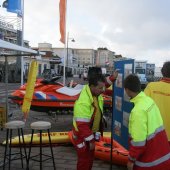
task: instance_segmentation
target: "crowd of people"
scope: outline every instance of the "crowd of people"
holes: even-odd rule
[[[148,84],[144,91],[142,91],[139,79],[137,75],[131,74],[126,77],[124,81],[124,88],[126,93],[130,98],[130,102],[132,102],[134,106],[130,113],[128,126],[129,136],[129,160],[127,166],[128,170],[170,170],[170,103],[169,105],[170,97],[170,61],[164,63],[161,71],[162,71],[163,78],[158,82],[152,82]],[[75,102],[73,120],[73,137],[74,143],[77,153],[77,170],[91,170],[93,163],[95,147],[95,137],[97,132],[103,133],[103,98],[101,94],[105,92],[107,87],[114,83],[118,75],[117,69],[111,76],[105,78],[102,74],[101,68],[97,67],[92,67],[88,72],[88,84],[84,86],[77,101]]]

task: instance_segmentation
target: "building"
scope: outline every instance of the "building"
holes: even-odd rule
[[[90,66],[94,66],[96,63],[95,64],[96,60],[96,50],[92,49],[74,49],[74,54],[77,60],[77,64],[80,66],[86,67]]]
[[[54,49],[51,44],[47,43],[39,43],[37,48],[34,47],[33,49],[37,49],[37,50],[46,52],[48,54],[50,51],[52,56],[48,55],[42,57],[50,59],[55,56],[57,56],[61,59],[61,63],[57,66],[56,65],[54,69],[57,69],[57,73],[59,74],[63,74],[64,60],[65,57],[66,77],[68,73],[68,76],[83,74],[84,70],[88,69],[88,67],[97,66],[99,66],[107,69],[107,73],[112,74],[114,68],[114,64],[113,64],[115,59],[123,57],[120,55],[115,55],[115,52],[113,52],[109,50],[106,48],[98,48],[97,50],[93,49],[89,49],[65,48],[67,49],[62,48],[58,48],[54,47]],[[51,69],[51,66],[47,66],[50,67]],[[53,57],[52,55],[53,53]]]
[[[107,72],[107,73],[112,74],[114,67],[114,61],[116,58],[115,52],[111,51],[106,48],[98,48],[97,51],[96,61],[96,65],[101,67],[106,68]]]
[[[17,29],[14,25],[15,24],[12,24],[3,18],[6,18],[0,15],[0,39],[1,39],[8,42],[15,44],[21,44],[21,37],[22,31]],[[9,67],[8,67],[10,75],[9,73],[9,76],[8,81],[10,82],[19,81],[20,83],[21,71],[21,61],[19,57],[11,56],[9,58],[8,56],[8,61]],[[5,58],[4,57],[0,57],[0,70],[3,74],[2,79],[4,81],[5,70],[4,65]],[[23,46],[29,48],[29,41],[24,40],[23,42]],[[8,50],[3,49],[3,54],[9,54],[12,53]]]

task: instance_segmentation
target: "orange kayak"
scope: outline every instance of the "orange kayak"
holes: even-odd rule
[[[111,138],[109,137],[101,137],[99,142],[95,142],[95,158],[97,158],[101,160],[110,162],[111,146]],[[112,141],[113,146],[112,153],[112,163],[114,164],[126,166],[128,161],[128,150],[127,150],[120,144],[117,141],[113,140]],[[74,145],[74,142],[72,136],[72,132],[71,130],[68,134],[71,141]]]
[[[107,137],[101,137],[100,141],[99,142],[95,142],[95,157],[102,160],[107,161],[111,162],[110,161],[111,147],[111,138]],[[112,140],[113,147],[112,152],[112,162],[113,164],[124,165],[126,166],[128,161],[128,150],[127,150],[121,145],[116,141],[114,140]]]

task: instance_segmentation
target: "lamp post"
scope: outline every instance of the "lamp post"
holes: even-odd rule
[[[65,54],[67,54],[66,67],[67,68],[66,71],[66,76],[67,78],[68,68],[68,62],[69,58],[68,53],[68,43],[70,39],[72,42],[75,42],[74,38],[70,38],[69,35],[69,31],[67,34],[67,53]]]

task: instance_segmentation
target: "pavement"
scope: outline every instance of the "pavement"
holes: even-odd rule
[[[24,134],[30,134],[31,132],[30,124],[33,122],[38,121],[42,121],[42,120],[51,122],[52,126],[53,127],[49,130],[52,132],[59,132],[70,131],[72,127],[72,113],[57,112],[57,114],[50,114],[50,115],[44,112],[40,112],[30,111],[24,130]],[[53,150],[54,154],[56,169],[61,170],[76,170],[77,156],[74,147],[70,144],[68,145],[63,145],[53,146]],[[125,167],[112,164],[112,169],[109,162],[107,162],[97,159],[94,160],[94,161],[92,170],[126,170],[127,168]],[[10,115],[10,116],[7,121],[14,120],[23,120],[23,115],[20,108],[18,106],[9,104],[9,111],[8,115]],[[5,147],[1,145],[1,144],[5,139],[6,134],[6,130],[4,129],[0,129],[0,166],[0,170],[3,169],[3,163],[4,153]],[[13,160],[11,163],[11,170],[17,170],[26,169],[26,162],[25,160],[24,167],[23,169],[21,166],[21,161],[19,160]],[[55,169],[53,167],[53,165],[52,160],[48,160],[48,161],[43,162],[43,170]],[[37,162],[30,160],[30,167],[29,165],[30,170],[38,170],[40,169],[39,164],[39,162]],[[18,85],[14,84],[9,84],[8,88],[10,92],[10,90],[14,89],[19,87],[19,83]],[[35,155],[39,153],[39,147],[34,147],[32,150],[32,154]],[[50,154],[50,148],[48,147],[43,147],[43,153],[51,155]],[[79,83],[84,84],[85,82],[81,79],[75,78],[74,80]],[[20,149],[16,147],[11,149],[14,150],[12,151],[16,152]],[[0,103],[4,102],[4,96],[1,96]],[[1,83],[0,82],[1,91],[5,84]],[[109,125],[107,129],[104,130],[106,131],[110,131],[111,126]],[[14,130],[13,136],[17,136],[16,132]],[[111,124],[111,120],[109,118],[108,120],[110,124]],[[71,77],[66,81],[70,81]],[[6,169],[8,169],[8,166],[6,166]],[[27,154],[28,152],[28,147],[27,149]],[[13,86],[17,87],[13,88]]]
[[[42,120],[51,122],[52,124],[51,132],[54,132],[59,131],[57,132],[67,131],[71,130],[72,126],[72,114],[68,114],[48,115],[47,113],[41,112],[30,111],[29,116],[26,122],[26,126],[24,129],[24,134],[29,134],[31,133],[30,124],[31,123],[35,121],[39,121]],[[53,146],[53,150],[54,154],[56,169],[61,170],[76,170],[76,164],[77,158],[76,153],[74,148],[71,144],[69,145],[63,145]],[[102,160],[95,159],[94,162],[92,170],[107,170],[111,169],[110,163],[102,161]],[[22,120],[23,118],[20,108],[12,106],[14,107],[10,109],[10,115],[12,115],[8,120],[8,121],[13,120]],[[17,170],[26,169],[26,162],[24,168],[21,167],[21,163],[20,160],[13,160],[11,163],[11,169],[13,170]],[[43,170],[48,170],[53,168],[52,160],[47,160],[49,161],[43,162]],[[2,169],[4,154],[4,146],[0,145],[0,170]],[[39,168],[39,162],[36,162],[31,160],[30,163],[30,170],[38,170]],[[4,129],[0,131],[0,143],[1,143],[5,140],[6,130]],[[115,165],[112,165],[112,170],[126,170],[126,167],[119,166]],[[50,155],[50,148],[48,147],[44,147],[42,152]],[[39,147],[34,147],[32,150],[32,154],[38,154],[39,152]],[[16,147],[11,149],[15,152],[19,150],[20,149]],[[15,134],[14,132],[13,136],[17,136],[16,132]],[[107,132],[110,129],[106,129]],[[27,147],[27,151],[28,153],[28,149]]]

